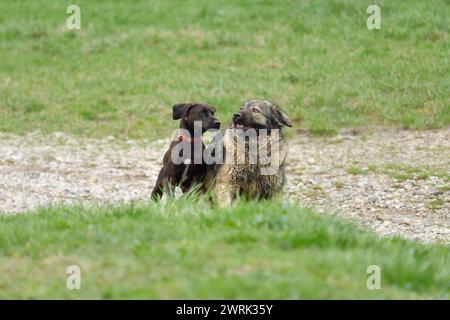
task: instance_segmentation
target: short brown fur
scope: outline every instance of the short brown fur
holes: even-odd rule
[[[196,186],[194,185],[202,184],[206,170],[206,164],[203,162],[196,164],[194,160],[194,144],[188,141],[177,139],[172,141],[169,148],[165,154],[163,160],[163,165],[160,171],[154,188],[151,195],[153,199],[160,199],[164,192],[172,192],[178,185],[184,193]],[[201,121],[202,126],[202,130],[201,134],[210,129],[220,129],[220,123],[214,115],[216,109],[208,104],[196,103],[182,103],[173,106],[173,120],[180,119],[180,129],[186,130],[192,138],[201,140],[203,136],[194,136],[194,121]],[[183,163],[179,164],[173,163],[171,156],[174,148],[180,144],[186,144],[186,148],[192,148],[190,158],[188,156]],[[200,140],[202,150],[206,147]]]

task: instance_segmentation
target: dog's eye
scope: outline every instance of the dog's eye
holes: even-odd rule
[[[260,110],[256,108],[252,108],[252,111],[256,113],[260,113]]]

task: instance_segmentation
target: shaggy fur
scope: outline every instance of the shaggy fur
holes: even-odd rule
[[[282,126],[292,126],[291,122],[284,112],[274,104],[265,100],[253,100],[244,103],[240,111],[234,115],[232,123],[224,135],[223,142],[223,154],[225,158],[224,164],[215,164],[208,166],[204,184],[206,188],[215,194],[220,206],[228,206],[235,200],[238,195],[248,199],[254,199],[269,198],[281,192],[285,179],[286,140],[281,130]],[[268,133],[267,138],[259,140],[257,146],[258,150],[269,150],[268,154],[274,162],[277,156],[279,164],[271,174],[262,174],[263,168],[270,167],[270,163],[266,164],[261,163],[260,159],[254,164],[250,163],[249,141],[245,141],[245,148],[238,148],[238,141],[242,141],[242,134],[253,128],[258,133],[260,129],[267,129]],[[279,150],[277,154],[270,154],[271,147],[275,147]],[[236,163],[239,157],[246,160],[241,163]],[[272,129],[279,129],[279,135],[274,134]],[[233,157],[234,163],[229,163],[229,157]]]

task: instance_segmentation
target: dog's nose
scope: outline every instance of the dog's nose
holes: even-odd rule
[[[239,112],[237,114],[236,112],[233,116],[233,121],[235,121],[235,122],[240,120],[242,118],[242,114]]]
[[[213,122],[213,128],[215,128],[219,129],[221,124],[220,122],[216,120],[216,121]]]

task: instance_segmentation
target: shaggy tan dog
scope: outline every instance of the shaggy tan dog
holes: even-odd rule
[[[244,103],[241,107],[240,111],[234,114],[232,124],[224,133],[221,146],[223,151],[223,164],[213,164],[208,166],[204,184],[207,190],[212,191],[221,206],[228,206],[239,196],[248,199],[265,199],[281,192],[285,179],[286,140],[281,128],[285,126],[292,127],[292,122],[280,108],[271,102],[264,100],[252,100]]]

